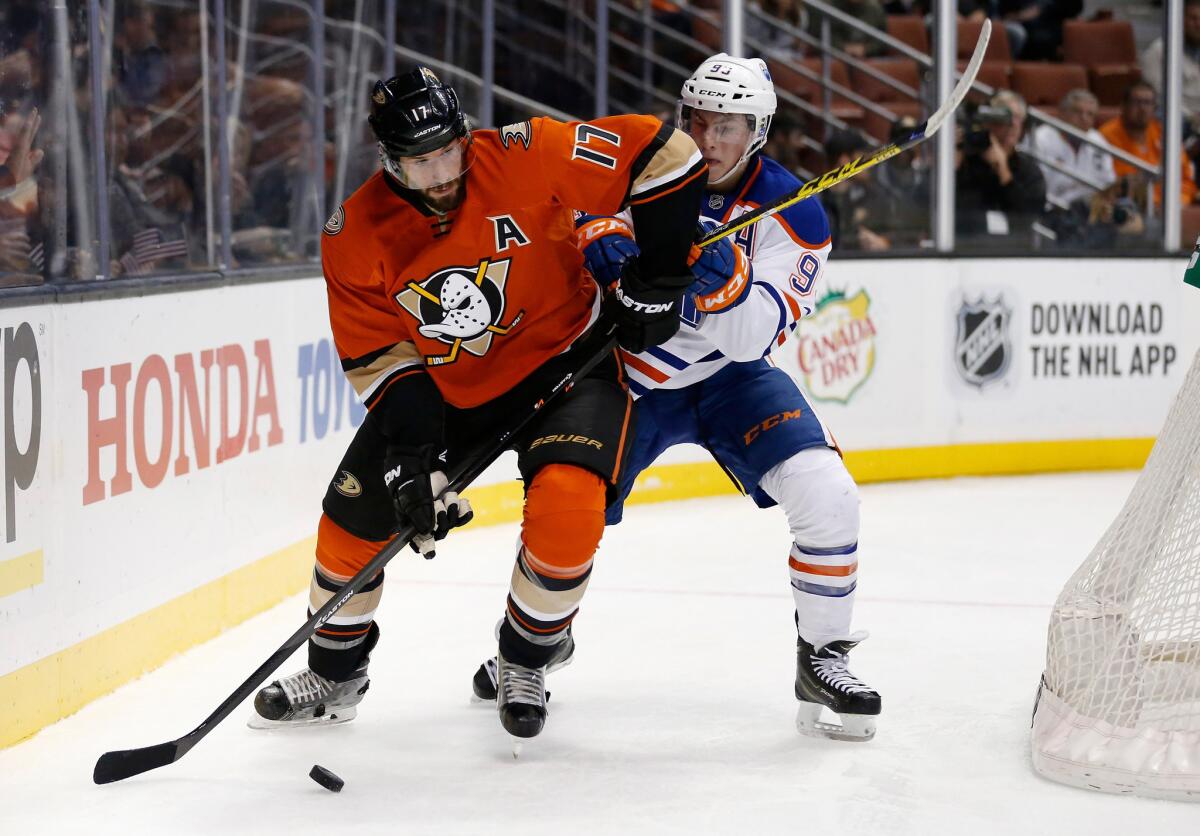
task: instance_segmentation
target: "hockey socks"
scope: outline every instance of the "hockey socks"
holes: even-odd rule
[[[541,667],[547,663],[578,610],[590,576],[593,557],[603,532],[606,485],[600,477],[585,469],[571,465],[551,464],[538,471],[527,489],[520,547],[512,576],[505,620],[500,629],[500,653],[509,661],[527,667]]]

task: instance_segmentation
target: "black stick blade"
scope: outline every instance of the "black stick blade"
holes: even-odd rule
[[[104,784],[122,780],[135,775],[173,763],[182,755],[177,741],[137,749],[106,752],[98,760],[94,768],[93,779],[96,784]]]

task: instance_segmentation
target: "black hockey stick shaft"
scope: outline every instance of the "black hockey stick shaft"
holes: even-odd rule
[[[415,530],[407,524],[323,606],[302,625],[197,727],[182,737],[162,744],[135,749],[106,752],[96,762],[93,779],[97,785],[114,782],[173,763],[181,758],[223,720],[301,646],[412,539]],[[578,380],[586,376],[615,346],[611,327],[600,324],[574,349],[585,358],[576,369],[567,373],[523,413],[521,417],[479,454],[467,458],[460,472],[450,481],[446,491],[462,492],[507,449],[514,435],[519,432],[549,403]]]
[[[790,206],[830,188],[923,142],[936,134],[966,96],[977,75],[985,54],[991,31],[991,20],[985,20],[972,56],[950,96],[930,118],[916,127],[907,139],[883,146],[808,181],[795,191],[730,220],[725,224],[714,228],[696,243],[702,247],[733,234]]]

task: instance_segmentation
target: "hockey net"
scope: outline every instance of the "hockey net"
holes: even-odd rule
[[[1198,353],[1139,479],[1119,515],[1058,597],[1049,625],[1046,666],[1034,712],[1032,750],[1034,769],[1048,778],[1096,790],[1200,801],[1200,357]]]

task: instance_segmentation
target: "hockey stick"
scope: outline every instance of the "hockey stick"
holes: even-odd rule
[[[92,780],[98,784],[111,783],[173,763],[181,758],[223,720],[262,683],[323,624],[330,618],[413,538],[412,526],[404,526],[397,535],[296,631],[198,726],[184,736],[168,742],[138,749],[106,752],[97,760]],[[924,141],[935,134],[961,102],[977,75],[990,35],[991,21],[985,21],[972,58],[949,99],[905,141],[888,145],[809,181],[796,191],[715,229],[697,243],[703,246],[732,234],[802,200],[825,190]],[[446,488],[460,493],[506,450],[510,439],[535,417],[544,406],[594,368],[614,346],[610,329],[597,329],[579,346],[586,359],[577,370],[567,373],[508,430],[503,433],[482,455],[473,458]]]
[[[905,140],[883,146],[840,167],[827,172],[806,182],[797,190],[774,201],[737,217],[725,224],[714,228],[696,244],[701,247],[736,233],[744,228],[844,181],[921,143],[935,135],[962,102],[974,81],[984,57],[991,33],[991,20],[985,20],[972,56],[960,79],[946,102]]]
[[[330,618],[414,537],[413,526],[405,525],[394,538],[298,629],[199,725],[184,736],[162,744],[135,749],[106,752],[97,760],[92,780],[98,784],[114,782],[176,762],[219,724],[322,625]],[[615,346],[611,328],[600,325],[580,342],[577,352],[586,358],[575,370],[568,372],[545,394],[530,406],[520,419],[498,437],[478,456],[470,457],[445,490],[461,493],[506,450],[514,435],[527,425],[545,406],[590,372]]]

